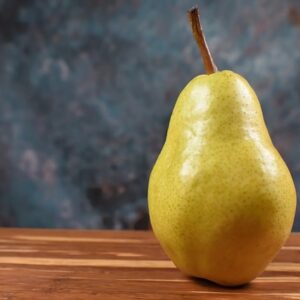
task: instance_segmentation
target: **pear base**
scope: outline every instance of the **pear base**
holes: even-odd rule
[[[231,289],[241,289],[249,285],[251,281],[243,283],[231,283],[220,281],[215,281],[211,279],[207,279],[202,277],[198,277],[189,275],[185,275],[193,281],[200,285],[211,286],[215,286],[215,285]]]

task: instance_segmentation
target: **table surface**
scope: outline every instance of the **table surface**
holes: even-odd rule
[[[9,299],[85,299],[117,300],[140,299],[150,300],[210,299],[300,299],[300,234],[293,234],[274,261],[269,265],[264,273],[251,283],[243,287],[233,289],[221,287],[203,280],[192,279],[182,274],[165,255],[151,232],[115,231],[45,230],[21,229],[0,229],[0,300]]]

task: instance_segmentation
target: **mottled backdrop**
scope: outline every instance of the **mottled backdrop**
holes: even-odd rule
[[[162,145],[171,111],[179,92],[191,78],[204,71],[186,19],[186,10],[195,4],[200,4],[203,23],[211,50],[220,69],[232,69],[246,77],[256,90],[262,104],[267,124],[274,142],[290,167],[300,193],[300,1],[264,0],[249,1],[239,0],[140,1],[52,0],[0,0],[0,225],[33,227],[144,228],[148,227],[147,204],[147,183],[150,169]],[[300,230],[300,209],[298,213],[294,229]]]

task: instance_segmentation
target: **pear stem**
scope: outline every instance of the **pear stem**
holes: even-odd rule
[[[205,69],[205,70],[207,74],[211,74],[217,72],[218,70],[214,62],[212,57],[205,39],[200,20],[199,11],[197,7],[194,7],[188,11],[188,17],[190,21],[193,34],[196,41],[198,45],[203,62]]]

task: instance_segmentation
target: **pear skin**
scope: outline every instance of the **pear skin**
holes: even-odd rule
[[[293,223],[296,205],[296,192],[292,178],[286,165],[272,143],[264,121],[260,104],[254,91],[243,77],[231,71],[224,71],[198,76],[188,83],[179,96],[172,114],[165,143],[151,173],[149,183],[148,196],[150,219],[155,234],[167,254],[179,269],[188,275],[207,279],[222,285],[233,286],[245,284],[258,276],[275,256],[288,237]]]

